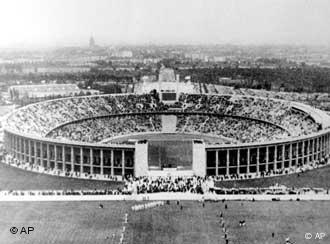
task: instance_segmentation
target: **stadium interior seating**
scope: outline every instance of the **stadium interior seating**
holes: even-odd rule
[[[301,136],[316,132],[320,129],[320,125],[307,113],[297,109],[288,101],[246,96],[228,95],[221,96],[217,95],[181,94],[178,102],[173,105],[166,105],[150,94],[142,95],[114,95],[79,97],[54,100],[29,105],[18,110],[7,119],[7,126],[13,130],[21,133],[42,136],[48,136],[52,138],[90,142],[99,142],[106,138],[134,132],[153,132],[161,131],[160,116],[151,113],[166,113],[173,107],[180,108],[176,131],[184,133],[201,133],[227,137],[240,143],[251,142],[258,142]]]

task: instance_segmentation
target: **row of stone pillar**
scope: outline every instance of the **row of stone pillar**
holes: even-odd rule
[[[110,176],[119,175],[117,171],[121,169],[121,175],[125,175],[125,170],[130,170],[131,175],[134,171],[134,167],[125,167],[125,151],[129,149],[100,148],[84,147],[77,145],[59,145],[30,139],[8,133],[5,133],[5,143],[6,150],[16,158],[24,162],[37,164],[38,160],[43,165],[46,160],[46,167],[50,168],[52,162],[54,162],[54,168],[58,170],[66,171],[66,165],[70,164],[71,172],[75,172],[84,173],[84,166],[89,167],[89,173],[94,174],[94,167],[100,168],[100,174],[104,174],[104,168],[108,173],[110,168]],[[268,145],[269,146],[240,147],[225,149],[206,149],[215,152],[215,175],[219,175],[219,168],[224,169],[224,167],[220,167],[219,152],[226,150],[225,169],[225,174],[229,176],[231,168],[237,168],[235,173],[240,174],[241,167],[246,167],[246,173],[250,173],[250,166],[256,166],[256,173],[260,173],[260,166],[262,165],[266,172],[269,170],[271,164],[273,164],[272,169],[276,170],[297,165],[299,161],[306,163],[312,161],[319,160],[330,153],[330,141],[329,132],[317,137],[289,143]],[[114,158],[114,152],[119,150],[121,151],[121,167],[115,167]],[[94,165],[94,150],[100,150],[100,165]],[[230,166],[230,151],[234,150],[237,162],[235,166]],[[79,154],[80,159],[79,166],[79,170],[75,170],[75,166],[79,165],[75,161],[75,148],[79,148]],[[110,152],[110,165],[104,166],[104,152]],[[89,165],[84,164],[84,149],[89,150]],[[66,159],[66,149],[70,147],[70,163]],[[246,150],[246,162],[241,161],[242,150]],[[255,158],[255,162],[251,162],[251,150],[256,150]],[[261,158],[260,153],[260,148],[265,148],[265,153]],[[51,151],[55,154],[51,157],[50,144],[55,149]],[[38,153],[38,149],[37,142],[39,146],[40,153]],[[209,167],[205,165],[206,172]],[[60,146],[61,152],[57,153]],[[286,152],[289,146],[288,156]],[[260,160],[265,163],[260,164]],[[57,157],[61,154],[61,158]],[[61,164],[61,168],[57,166]],[[109,158],[109,153],[106,157]],[[32,147],[34,150],[32,154]]]
[[[293,160],[295,160],[294,165],[298,165],[300,158],[304,162],[309,163],[310,161],[319,160],[326,155],[330,155],[330,138],[329,134],[325,134],[316,138],[303,140],[296,142],[274,145],[263,146],[255,147],[239,148],[223,149],[211,149],[208,151],[215,151],[215,175],[219,176],[219,169],[225,167],[220,167],[219,152],[222,151],[226,151],[226,175],[230,175],[230,168],[237,168],[237,174],[241,174],[240,169],[242,167],[246,167],[246,173],[250,173],[250,166],[255,164],[256,168],[256,173],[260,173],[260,149],[264,147],[266,151],[265,156],[265,171],[269,171],[269,164],[274,164],[273,169],[277,170],[278,163],[281,163],[281,168],[283,169],[286,161],[290,162],[289,163],[288,167],[293,167]],[[230,166],[230,151],[236,151],[236,159],[237,161],[235,166]],[[241,150],[247,150],[246,157],[246,164],[241,166]],[[251,150],[256,148],[256,162],[251,162]],[[274,148],[273,155],[273,159],[270,163],[269,158],[270,152],[269,148]],[[289,145],[289,154],[287,159],[285,156],[285,149],[286,145]],[[278,160],[278,151],[281,147],[281,160]],[[301,156],[299,156],[300,152],[299,147],[299,143],[301,143]],[[295,157],[293,157],[293,152],[295,152]],[[305,151],[307,147],[308,152]],[[208,170],[211,167],[207,167]],[[205,161],[210,161],[210,159]],[[305,149],[306,143],[307,145]]]
[[[7,151],[12,154],[15,158],[20,160],[22,162],[31,163],[37,164],[38,161],[40,161],[40,165],[43,165],[43,162],[46,161],[46,167],[51,169],[51,162],[54,162],[54,169],[57,170],[66,171],[66,165],[70,164],[71,172],[76,172],[74,166],[78,164],[75,161],[75,148],[79,148],[79,156],[80,160],[79,165],[81,170],[77,171],[81,174],[86,173],[83,166],[89,166],[89,173],[92,174],[94,173],[94,167],[100,167],[100,174],[104,174],[104,168],[110,168],[111,172],[110,173],[111,177],[115,175],[114,169],[117,168],[117,169],[121,168],[121,175],[124,176],[125,174],[125,170],[130,169],[129,173],[131,174],[134,168],[134,163],[132,167],[125,167],[125,149],[121,148],[111,149],[93,148],[83,147],[68,145],[58,145],[34,140],[30,140],[19,136],[8,135],[5,138],[5,146]],[[114,151],[121,151],[121,167],[115,167],[114,156]],[[105,150],[110,153],[110,166],[104,166],[104,152]],[[94,165],[94,150],[99,150],[100,165]],[[84,150],[89,150],[89,164],[87,165],[84,161]],[[66,161],[66,148],[70,148],[70,162]],[[51,159],[50,145],[53,145],[53,159]],[[58,150],[59,146],[62,152],[58,153]],[[61,158],[57,158],[59,154],[62,154]],[[38,153],[38,143],[39,147],[40,153]],[[57,167],[61,164],[61,168]],[[32,149],[35,151],[32,154]]]

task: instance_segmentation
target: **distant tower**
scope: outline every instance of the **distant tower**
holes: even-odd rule
[[[94,48],[95,46],[95,41],[92,35],[89,40],[89,46],[90,48]]]

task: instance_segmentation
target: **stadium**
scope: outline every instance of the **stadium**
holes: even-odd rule
[[[34,169],[62,176],[107,180],[122,180],[128,176],[140,177],[145,176],[211,176],[220,181],[270,177],[277,175],[287,175],[303,168],[317,167],[328,164],[330,145],[329,131],[330,123],[329,116],[324,112],[301,103],[276,99],[239,95],[199,94],[193,93],[192,84],[179,83],[172,69],[162,68],[158,83],[142,84],[141,94],[120,94],[87,96],[63,98],[36,103],[20,108],[7,117],[4,133],[4,146],[11,161],[24,165],[25,169]]]
[[[0,85],[0,244],[330,244],[330,34],[329,29],[330,1],[262,0],[181,1],[51,0],[33,0],[19,1],[1,0]]]
[[[319,233],[323,238],[319,243],[328,243],[329,215],[328,206],[329,194],[329,181],[330,119],[326,113],[308,105],[288,100],[248,94],[205,94],[197,92],[196,85],[189,82],[179,82],[172,69],[162,68],[158,82],[140,84],[135,93],[67,97],[35,103],[17,109],[4,118],[4,163],[0,165],[0,198],[3,211],[0,239],[8,243],[43,243],[46,239],[56,243],[181,243],[282,243],[289,238],[297,243],[306,243],[305,233],[312,232],[314,240]],[[34,228],[35,232],[28,236],[13,235],[8,230],[9,226],[19,226],[23,224]]]

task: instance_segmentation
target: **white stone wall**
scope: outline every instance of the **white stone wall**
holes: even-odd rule
[[[203,143],[193,143],[193,165],[193,170],[195,175],[200,176],[205,176],[206,174],[206,155],[205,144]]]
[[[136,143],[135,148],[135,164],[134,171],[135,176],[139,177],[140,176],[146,176],[148,173],[148,143]]]

